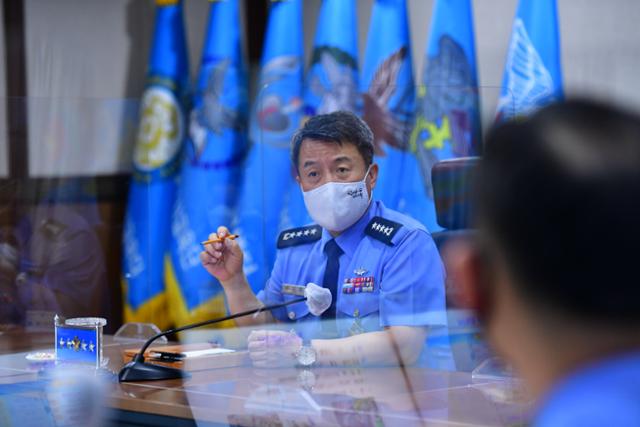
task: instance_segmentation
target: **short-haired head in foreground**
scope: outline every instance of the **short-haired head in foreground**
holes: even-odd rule
[[[638,385],[640,381],[640,279],[637,247],[640,243],[640,116],[618,108],[587,100],[571,100],[542,108],[531,116],[500,124],[488,134],[476,177],[476,233],[466,240],[455,242],[446,253],[449,277],[454,279],[459,302],[475,310],[484,326],[484,334],[494,349],[526,382],[528,391],[539,400],[533,426],[640,425],[640,396]]]
[[[499,251],[509,269],[515,291],[541,314],[560,314],[590,324],[620,326],[640,323],[640,264],[638,260],[640,240],[640,117],[629,112],[590,101],[574,100],[547,107],[529,118],[508,122],[493,129],[487,137],[478,180],[478,226],[483,236]]]

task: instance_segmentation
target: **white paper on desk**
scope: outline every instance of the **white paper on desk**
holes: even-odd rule
[[[213,348],[209,349],[189,351],[180,352],[185,355],[185,358],[192,358],[196,357],[213,355],[227,353],[235,352],[235,350],[223,348]]]

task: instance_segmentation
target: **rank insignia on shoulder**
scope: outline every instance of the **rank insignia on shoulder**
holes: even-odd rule
[[[280,249],[314,242],[320,239],[322,234],[322,228],[317,225],[295,228],[284,231],[280,233],[277,243],[277,248]]]
[[[365,229],[365,234],[366,234],[390,246],[393,246],[392,240],[395,235],[402,226],[402,224],[377,216],[376,215],[369,223]]]

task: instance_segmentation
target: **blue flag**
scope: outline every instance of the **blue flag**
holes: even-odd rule
[[[169,310],[174,323],[180,325],[226,314],[224,294],[218,281],[201,266],[199,254],[203,249],[201,243],[221,225],[229,225],[239,193],[243,159],[247,148],[246,139],[247,105],[246,72],[243,60],[238,0],[218,0],[211,3],[208,27],[202,57],[199,78],[194,99],[194,108],[190,115],[189,137],[185,147],[178,192],[172,215],[170,251],[165,260],[165,276],[169,301]]]
[[[381,167],[374,192],[376,199],[382,200],[386,206],[406,213],[418,219],[423,219],[428,202],[415,156],[409,152],[409,138],[413,125],[415,105],[415,88],[413,76],[409,29],[407,19],[406,0],[376,0],[373,7],[365,58],[362,81],[363,115],[374,134],[375,160]]]
[[[416,153],[429,203],[425,216],[419,218],[431,232],[441,230],[436,218],[431,177],[432,166],[440,160],[457,157],[463,157],[477,154],[480,141],[480,122],[471,0],[435,0],[430,33],[418,96],[415,126],[410,139],[411,150]]]
[[[514,20],[511,38],[506,59],[501,95],[498,106],[497,120],[501,121],[515,116],[526,115],[545,105],[563,98],[559,40],[558,18],[556,0],[521,0],[518,7]]]
[[[359,112],[358,75],[358,56],[356,4],[354,0],[323,0],[321,6],[311,58],[305,82],[304,103],[304,113],[307,117],[319,114],[324,114],[340,110]],[[299,185],[295,183],[291,187],[288,216],[289,223],[295,226],[307,224],[311,221],[305,208]]]
[[[358,111],[358,62],[357,23],[356,6],[354,0],[323,0],[318,21],[313,50],[306,81],[305,100],[305,115],[310,116],[318,114],[324,114],[339,110]]]
[[[289,226],[283,216],[283,211],[287,198],[287,190],[293,181],[289,146],[292,135],[299,127],[302,117],[303,49],[302,14],[302,0],[289,0],[271,3],[261,67],[259,90],[252,112],[250,127],[250,138],[252,145],[245,169],[245,178],[234,231],[242,236],[238,241],[244,252],[244,271],[254,292],[261,290],[269,276],[275,259],[276,241],[278,230]]]
[[[181,3],[177,0],[157,0],[155,29],[148,72],[147,84],[142,97],[140,111],[141,120],[134,150],[134,173],[130,185],[123,240],[123,269],[124,321],[152,322],[162,329],[167,327],[170,323],[166,310],[166,296],[163,278],[163,259],[170,237],[170,214],[176,192],[176,176],[185,133],[186,123],[184,112],[189,73]]]

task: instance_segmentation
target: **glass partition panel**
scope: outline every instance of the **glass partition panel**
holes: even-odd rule
[[[209,363],[243,366],[234,380],[193,383],[186,388],[190,409],[198,419],[224,419],[231,424],[254,424],[263,422],[324,423],[343,425],[407,422],[483,422],[491,425],[496,419],[524,422],[528,401],[518,398],[519,384],[512,381],[497,364],[487,375],[472,375],[472,371],[494,356],[482,338],[482,330],[474,314],[457,303],[456,285],[447,274],[442,252],[451,238],[465,238],[472,233],[470,224],[450,226],[437,221],[432,168],[445,159],[478,155],[481,151],[480,112],[474,107],[481,96],[499,99],[499,88],[434,87],[419,88],[417,101],[407,110],[366,103],[380,100],[362,100],[357,109],[373,129],[373,146],[368,150],[357,144],[359,119],[340,113],[324,122],[301,114],[299,88],[273,83],[264,87],[257,97],[250,127],[250,146],[244,168],[242,188],[230,232],[239,236],[231,245],[221,245],[220,265],[229,265],[236,243],[244,255],[242,281],[231,280],[224,285],[226,301],[231,312],[278,306],[267,314],[263,312],[236,319],[235,327],[212,330],[193,330],[180,335],[183,343],[196,346],[217,346],[236,351]],[[197,373],[204,368],[201,360],[187,358],[184,364]],[[408,96],[415,88],[395,88],[391,93]],[[304,126],[308,133],[296,139],[295,131]],[[452,186],[449,190],[467,194],[469,189]]]
[[[136,120],[138,101],[127,99],[14,98],[2,100],[2,105],[26,111],[30,125],[28,134],[29,176],[24,179],[4,179],[2,212],[3,286],[6,290],[0,323],[52,332],[54,313],[64,317],[106,317],[110,319],[109,331],[120,322],[121,293],[119,284],[122,223],[127,178],[121,174],[130,170],[120,159],[132,143],[134,135],[129,129]]]
[[[389,107],[378,98],[359,98],[356,111],[372,130],[372,135],[356,116],[341,113],[321,120],[306,116],[299,87],[273,83],[262,88],[247,121],[239,122],[241,114],[221,116],[226,99],[214,95],[185,115],[170,94],[158,91],[139,100],[26,100],[30,114],[43,120],[42,129],[32,135],[51,155],[32,179],[23,182],[3,181],[4,208],[0,252],[3,305],[2,333],[6,338],[28,331],[52,332],[54,313],[67,317],[104,317],[108,320],[101,378],[115,383],[124,363],[140,352],[141,340],[118,340],[108,335],[126,322],[155,324],[160,331],[248,311],[245,316],[170,335],[168,344],[158,341],[143,355],[144,364],[164,364],[186,372],[190,379],[119,383],[108,391],[107,406],[121,410],[134,401],[158,409],[144,384],[178,387],[163,397],[172,402],[176,417],[196,418],[196,422],[247,425],[270,423],[363,425],[441,423],[513,424],[526,421],[529,404],[518,382],[508,377],[492,356],[475,315],[458,304],[456,283],[446,270],[445,248],[452,239],[472,236],[471,223],[444,223],[439,211],[470,191],[455,173],[439,177],[433,167],[448,159],[475,156],[481,152],[480,112],[474,106],[478,97],[499,98],[499,88],[394,87]],[[23,355],[0,356],[0,374],[10,367],[27,376],[49,369],[42,365],[30,365]],[[135,161],[130,180],[85,173],[90,170],[121,171],[124,153]],[[111,159],[96,159],[72,150],[84,144],[88,151]],[[45,354],[54,344],[47,337],[38,346]],[[418,96],[413,103],[400,103],[404,98]],[[115,126],[105,134],[95,129]],[[135,127],[136,107],[141,113]]]

